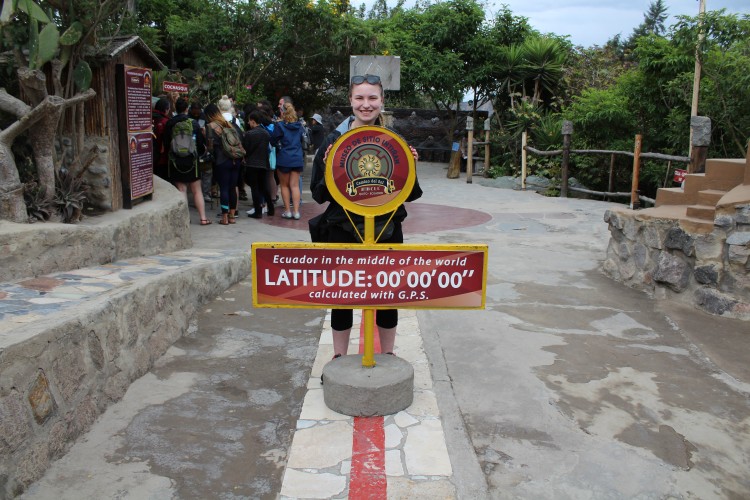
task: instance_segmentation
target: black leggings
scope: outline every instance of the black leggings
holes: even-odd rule
[[[350,329],[353,324],[353,309],[332,309],[331,318],[331,326],[333,330],[341,331]],[[398,323],[398,309],[385,309],[376,311],[376,323],[379,328],[395,328]],[[341,228],[332,225],[329,229],[328,242],[333,243],[356,243],[357,241],[351,233]],[[381,240],[378,243],[403,243],[403,236],[401,222],[396,222],[393,233],[390,238]]]

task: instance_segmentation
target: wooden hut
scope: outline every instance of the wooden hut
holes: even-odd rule
[[[147,45],[137,36],[124,36],[102,40],[105,47],[91,63],[92,69],[92,79],[91,86],[97,93],[97,97],[88,101],[84,104],[85,134],[88,144],[93,142],[101,145],[100,149],[101,161],[106,164],[108,172],[101,172],[108,177],[92,183],[100,189],[109,190],[112,211],[123,208],[123,197],[119,143],[118,137],[120,124],[118,122],[116,84],[116,65],[121,64],[149,68],[155,71],[161,71],[167,68]]]

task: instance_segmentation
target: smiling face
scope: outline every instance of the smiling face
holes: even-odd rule
[[[350,92],[350,100],[355,118],[352,127],[371,125],[375,124],[380,114],[383,104],[383,91],[380,85],[363,82],[357,85],[353,85]]]

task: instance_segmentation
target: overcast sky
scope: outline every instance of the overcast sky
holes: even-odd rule
[[[554,33],[560,35],[570,35],[570,39],[575,45],[590,46],[595,44],[601,46],[608,40],[619,33],[625,38],[631,34],[633,29],[643,21],[643,16],[652,2],[649,0],[490,0],[490,10],[487,17],[496,12],[502,4],[507,4],[514,15],[526,17],[532,27],[543,33]],[[673,24],[677,15],[687,15],[694,16],[698,14],[699,0],[665,0],[670,17],[666,23],[667,28]],[[706,10],[726,9],[727,13],[750,14],[750,0],[706,0]]]

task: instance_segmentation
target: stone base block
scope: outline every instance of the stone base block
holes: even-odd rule
[[[324,401],[331,410],[350,416],[381,416],[394,414],[407,408],[413,402],[414,382],[414,369],[408,362],[395,356],[379,354],[375,356],[376,366],[371,368],[362,367],[362,355],[348,355],[332,360],[323,368],[324,390]]]

